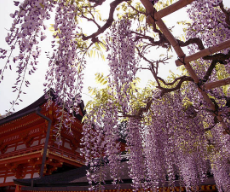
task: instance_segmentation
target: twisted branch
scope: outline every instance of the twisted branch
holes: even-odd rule
[[[185,42],[181,41],[182,40],[177,40],[180,46],[183,47],[187,46],[191,44],[196,44],[198,46],[199,50],[201,50],[205,49],[202,41],[200,38],[192,38],[190,39]]]
[[[179,83],[173,88],[164,88],[160,86],[157,86],[157,88],[161,89],[161,97],[165,94],[169,92],[177,90],[181,88],[183,82],[188,81],[194,82],[193,78],[188,76],[183,76],[176,78],[173,82],[169,83],[165,82],[162,78],[158,77],[158,79],[164,83],[166,85],[174,85],[179,79]]]
[[[226,17],[225,20],[225,21],[230,27],[230,11],[228,11],[224,8],[223,3],[222,1],[219,5],[220,9],[222,10]]]
[[[124,2],[128,2],[130,0],[117,0],[113,1],[110,5],[110,11],[109,16],[105,24],[101,27],[94,33],[88,36],[86,36],[82,35],[82,39],[85,40],[91,39],[93,43],[94,42],[98,42],[98,37],[96,37],[105,31],[105,30],[111,26],[114,20],[113,15],[116,8],[120,3]],[[103,0],[101,1],[104,2]]]

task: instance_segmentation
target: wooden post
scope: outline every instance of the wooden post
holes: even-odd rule
[[[141,2],[144,6],[146,10],[147,15],[151,15],[152,13],[152,17],[155,9],[153,7],[152,3],[148,0],[140,0]]]
[[[184,62],[187,63],[198,59],[205,56],[210,55],[217,52],[227,48],[230,47],[230,39],[226,41],[217,45],[200,51],[194,54],[184,58]],[[182,65],[181,61],[180,60],[176,60],[176,65],[178,66]]]

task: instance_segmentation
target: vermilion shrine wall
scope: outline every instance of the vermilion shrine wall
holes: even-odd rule
[[[45,138],[47,133],[48,123],[45,119],[37,115],[35,112],[29,114],[13,120],[6,123],[2,124],[0,119],[0,187],[5,187],[4,189],[8,191],[15,190],[13,179],[32,178],[39,177],[40,169],[41,171],[42,158],[44,151]],[[48,175],[57,172],[83,166],[84,159],[79,154],[80,150],[79,147],[82,128],[81,120],[76,117],[76,121],[72,127],[72,133],[71,135],[67,129],[62,130],[62,142],[61,146],[58,146],[55,135],[56,134],[55,125],[57,122],[57,117],[55,113],[56,106],[52,105],[47,110],[43,103],[41,106],[41,113],[52,120],[51,130],[48,145],[48,149],[46,155],[46,160],[43,175]],[[83,116],[82,110],[79,116]],[[7,118],[14,116],[13,114]]]

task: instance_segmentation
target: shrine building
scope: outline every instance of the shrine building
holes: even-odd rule
[[[62,143],[60,146],[57,144],[55,136],[57,131],[54,125],[57,123],[57,116],[55,112],[58,106],[54,105],[54,101],[47,109],[46,105],[48,100],[47,100],[44,95],[27,107],[19,111],[4,118],[0,119],[0,192],[6,192],[15,191],[15,186],[14,179],[30,179],[61,172],[71,170],[78,167],[82,167],[84,164],[84,158],[80,156],[80,148],[79,150],[82,127],[81,121],[85,111],[83,101],[79,106],[79,114],[75,114],[76,122],[71,126],[72,134],[66,128],[61,130]],[[55,97],[51,89],[50,93],[53,99]]]

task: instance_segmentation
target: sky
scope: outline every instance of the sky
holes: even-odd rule
[[[52,35],[49,31],[45,34],[49,37],[44,41],[42,41],[41,45],[42,49],[42,53],[39,59],[38,69],[36,73],[30,78],[30,87],[22,89],[28,94],[23,95],[22,99],[23,101],[20,105],[15,107],[16,112],[17,111],[27,106],[35,101],[43,95],[43,86],[45,75],[48,65],[48,61],[45,55],[45,51],[51,51],[50,41],[52,40]],[[101,59],[96,57],[94,58],[87,59],[87,66],[85,72],[85,83],[82,97],[85,103],[92,98],[89,95],[87,90],[89,86],[94,87],[98,86],[95,81],[95,73],[102,72],[106,75],[110,74],[109,73],[109,69],[106,61],[104,61]],[[16,94],[12,92],[12,87],[15,82],[16,75],[14,71],[6,71],[4,81],[0,85],[0,113],[1,115],[5,114],[5,110],[7,110],[11,107],[10,102],[16,98]],[[11,27],[12,19],[9,15],[14,12],[15,8],[12,0],[0,0],[1,5],[0,8],[0,48],[8,49],[5,39],[7,32],[7,30]],[[172,26],[176,21],[187,18],[185,10],[181,10],[176,12],[165,18],[167,26]],[[140,86],[144,87],[149,80],[154,80],[150,72],[143,70],[137,74],[142,80]],[[175,58],[168,65],[160,69],[160,73],[161,77],[165,77],[169,74],[169,70],[176,72],[177,70],[174,62]],[[102,11],[103,17],[107,18],[108,12],[105,10],[108,10],[109,1],[103,6]],[[179,37],[182,33],[182,27],[178,26],[174,31],[175,31],[174,35]],[[87,31],[94,31],[97,29],[92,25],[86,25],[82,24],[88,28],[83,28]],[[225,6],[230,7],[230,0],[224,0]],[[153,54],[156,56],[162,53],[160,50],[156,50]],[[0,69],[5,64],[4,60],[0,60]],[[183,15],[183,18],[180,16]],[[46,24],[49,25],[49,23]]]

